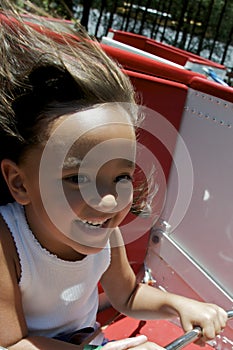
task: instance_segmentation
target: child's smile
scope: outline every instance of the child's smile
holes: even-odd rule
[[[48,236],[54,249],[55,245],[66,244],[76,250],[85,254],[91,253],[104,248],[113,229],[119,225],[131,208],[133,196],[132,180],[134,171],[135,151],[135,133],[129,117],[121,108],[113,104],[107,104],[68,116],[61,117],[52,127],[51,136],[44,150],[40,166],[36,171],[40,173],[31,177],[36,157],[33,153],[32,158],[26,165],[25,172],[28,190],[37,185],[37,196],[33,193],[30,197],[26,210],[30,226],[33,227],[35,221],[37,229],[33,231],[40,242],[45,241],[48,246]],[[70,146],[70,139],[77,138]],[[120,122],[110,125],[115,119]],[[56,155],[61,154],[61,148],[64,152],[60,157]],[[36,177],[38,184],[34,184]],[[41,227],[40,232],[37,226]]]
[[[95,218],[95,221],[85,220],[77,219],[77,222],[81,222],[84,226],[85,227],[93,229],[97,229],[103,227],[103,225],[107,223],[109,219],[99,220],[98,222]]]

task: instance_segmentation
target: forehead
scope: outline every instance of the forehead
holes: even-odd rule
[[[107,159],[120,158],[124,158],[133,161],[135,156],[136,141],[135,130],[129,115],[123,107],[113,104],[108,104],[80,112],[78,112],[68,116],[63,116],[54,123],[49,141],[53,148],[56,149],[57,153],[66,153],[64,160],[73,157],[78,157],[80,161],[89,153],[89,161],[94,161],[100,157]]]
[[[71,134],[76,135],[77,139],[78,138],[88,132],[95,131],[96,128],[103,127],[109,128],[112,126],[119,127],[118,134],[120,131],[120,126],[127,126],[134,129],[134,123],[133,118],[136,122],[137,116],[137,109],[128,107],[131,104],[121,103],[107,103],[105,104],[96,106],[83,111],[79,111],[75,113],[67,115],[62,116],[53,121],[53,124],[50,132],[50,136],[55,133],[61,137],[70,137]],[[131,109],[131,113],[127,112]]]

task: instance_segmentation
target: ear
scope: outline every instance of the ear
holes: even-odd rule
[[[8,159],[3,159],[1,163],[1,168],[2,174],[13,197],[17,202],[23,205],[25,205],[29,203],[30,202],[27,191],[24,185],[24,180],[22,171],[16,163]]]

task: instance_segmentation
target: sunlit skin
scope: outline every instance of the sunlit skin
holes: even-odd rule
[[[114,159],[115,147],[122,148],[119,152],[123,156],[125,152],[125,145],[119,147],[113,140],[120,137],[128,141],[132,141],[132,146],[130,150],[130,158],[135,159],[135,130],[129,122],[129,117],[125,116],[117,117],[125,124],[117,124],[112,127],[106,125],[94,128],[95,122],[95,109],[88,111],[88,116],[77,113],[78,128],[84,124],[87,130],[92,129],[78,138],[67,155],[60,174],[57,168],[53,169],[49,168],[49,186],[46,190],[49,197],[53,198],[54,207],[57,212],[56,226],[50,219],[43,205],[40,193],[39,178],[39,168],[43,147],[38,147],[29,151],[24,161],[21,165],[21,170],[24,177],[24,185],[28,193],[28,201],[25,206],[26,215],[30,228],[42,246],[59,257],[68,260],[74,260],[81,259],[84,255],[94,253],[104,248],[113,228],[118,226],[130,210],[133,195],[132,190],[132,181],[134,170],[134,163],[124,158]],[[75,221],[69,222],[69,217],[63,209],[63,204],[55,198],[59,194],[53,192],[52,182],[62,181],[65,197],[70,207],[77,217]],[[113,159],[99,167],[98,160],[101,156],[98,152],[92,156],[85,156],[98,145],[103,145],[107,141],[112,143]],[[123,186],[124,192],[127,192],[126,206],[119,209],[121,198],[117,195],[116,184]],[[102,115],[104,124],[112,120],[113,110],[105,110]],[[64,116],[53,123],[50,131],[51,135],[67,116]],[[58,220],[67,221],[67,232],[60,231],[57,224]],[[100,228],[88,228],[88,224],[84,225],[82,221],[86,221],[90,223],[104,223]],[[95,193],[89,193],[90,185],[95,185],[100,197],[95,198]],[[108,142],[102,151],[107,153],[111,149]],[[88,193],[88,202],[83,199],[81,191]],[[53,145],[56,150],[56,144]],[[81,164],[84,159],[84,165]]]

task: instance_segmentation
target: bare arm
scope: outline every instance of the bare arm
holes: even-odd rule
[[[128,261],[122,237],[120,231],[116,229],[114,236],[111,237],[112,242],[111,242],[114,247],[111,251],[111,265],[102,277],[101,283],[112,304],[118,311],[138,319],[146,319],[163,318],[170,318],[179,314],[172,308],[168,308],[166,300],[167,298],[167,293],[141,283],[138,283],[135,275]]]
[[[27,329],[25,320],[23,316],[23,313],[20,293],[18,285],[18,277],[19,271],[17,261],[18,257],[15,249],[13,241],[2,219],[0,219],[0,233],[1,231],[0,240],[0,283],[1,287],[0,300],[0,344],[6,347],[21,340],[21,339],[27,335]]]
[[[74,350],[81,349],[81,347],[56,340],[43,337],[28,337],[28,332],[22,306],[20,288],[19,290],[18,282],[20,274],[20,270],[17,253],[11,236],[1,217],[0,218],[0,284],[1,288],[0,297],[0,345],[11,350],[51,350],[56,348],[56,350]]]
[[[204,303],[160,290],[145,284],[137,283],[136,278],[128,262],[121,235],[119,231],[115,230],[112,239],[114,246],[112,249],[111,265],[102,278],[101,282],[112,304],[116,309],[125,314],[132,317],[142,319],[148,319],[169,318],[175,315],[179,316],[183,327],[185,331],[191,330],[194,326],[198,325],[202,327],[206,339],[212,339],[225,327],[227,319],[227,314],[223,309],[213,304]]]

